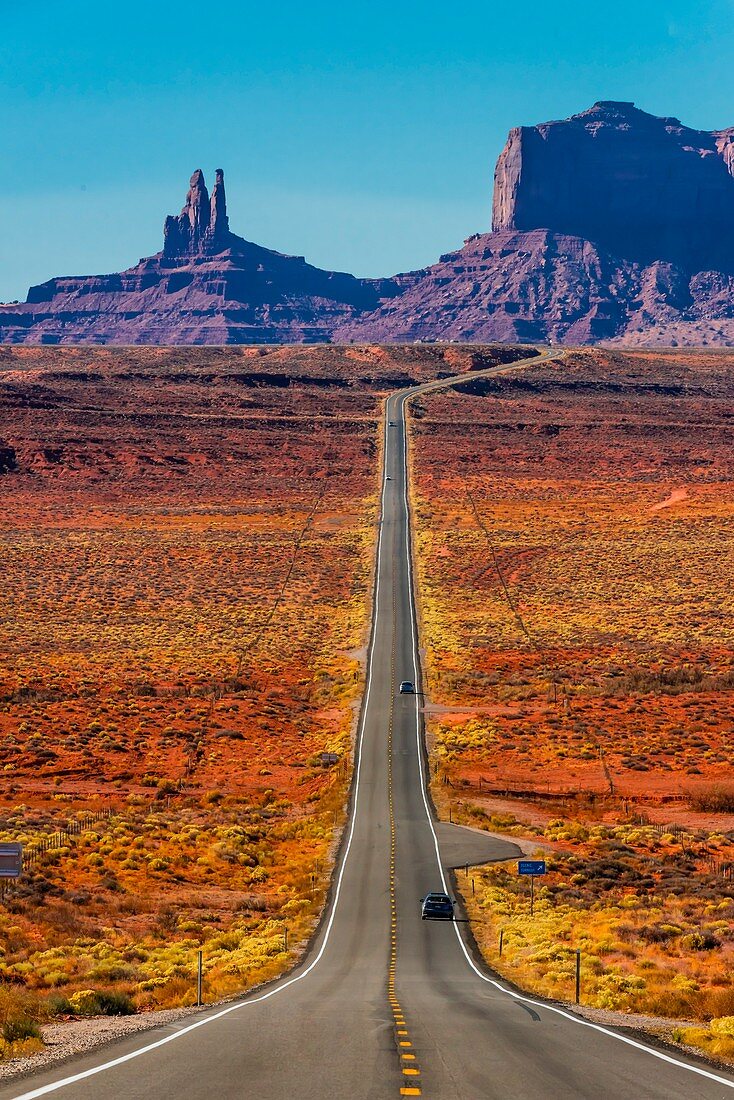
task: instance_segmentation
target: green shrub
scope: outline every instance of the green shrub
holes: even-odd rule
[[[40,1030],[38,1026],[34,1021],[27,1017],[22,1016],[7,1019],[2,1027],[2,1037],[6,1042],[11,1043],[30,1038],[40,1038]]]
[[[105,1015],[112,1016],[124,1016],[134,1014],[136,1010],[133,1002],[128,994],[121,992],[108,991],[110,992],[97,992],[97,998],[100,1012]]]
[[[69,1004],[72,1011],[75,1015],[96,1015],[99,1011],[99,1004],[96,992],[90,989],[76,991],[69,999]]]
[[[72,1010],[68,997],[57,993],[52,993],[48,998],[46,1002],[46,1010],[49,1016],[52,1017],[69,1014]]]
[[[123,992],[86,989],[75,992],[69,999],[69,1006],[76,1015],[107,1015],[111,1016],[130,1015],[135,1013],[135,1006],[129,995]]]
[[[692,809],[699,812],[718,813],[734,813],[734,787],[716,787],[710,789],[693,792],[689,795],[689,802]]]
[[[711,933],[707,931],[697,931],[682,936],[680,942],[682,948],[686,950],[703,951],[708,951],[720,946],[721,941]]]

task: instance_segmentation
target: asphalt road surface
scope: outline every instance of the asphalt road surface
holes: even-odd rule
[[[367,687],[361,719],[352,812],[327,918],[306,960],[293,974],[246,999],[120,1041],[0,1089],[0,1098],[57,1095],[64,1100],[311,1100],[395,1100],[402,1095],[451,1100],[574,1100],[686,1100],[733,1096],[734,1076],[673,1052],[654,1049],[624,1035],[600,1028],[534,998],[523,998],[480,970],[464,943],[465,924],[421,921],[419,900],[426,892],[447,887],[446,866],[517,856],[517,846],[444,824],[435,828],[425,794],[420,695],[398,695],[401,679],[421,685],[409,547],[404,420],[405,400],[419,389],[393,394],[386,407],[386,452],[373,630]]]

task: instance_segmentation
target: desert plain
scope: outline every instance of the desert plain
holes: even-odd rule
[[[412,402],[409,455],[431,789],[439,815],[529,842],[549,863],[530,918],[526,886],[512,865],[493,865],[456,876],[477,942],[491,965],[520,986],[564,1001],[571,997],[576,950],[581,950],[585,1005],[676,1020],[675,1038],[721,1058],[734,1057],[734,995],[730,986],[734,916],[734,799],[731,697],[734,669],[731,589],[733,356],[726,352],[565,349],[555,361],[533,365],[532,349],[418,345],[287,348],[0,347],[0,472],[3,585],[0,625],[0,839],[24,841],[27,868],[0,906],[0,1021],[5,1058],[33,1051],[45,1020],[194,1004],[198,951],[203,952],[206,999],[232,996],[285,970],[303,950],[322,910],[348,803],[355,721],[363,688],[379,498],[383,398],[411,383],[466,372],[465,384]],[[475,379],[471,372],[515,356],[525,357],[509,376]]]

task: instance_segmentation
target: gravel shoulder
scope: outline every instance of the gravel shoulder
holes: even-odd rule
[[[201,1009],[193,1007],[146,1013],[124,1017],[94,1017],[47,1024],[41,1028],[45,1049],[28,1057],[15,1059],[0,1063],[0,1080],[23,1076],[81,1054],[87,1053],[95,1048],[135,1033],[175,1023],[201,1013]]]
[[[655,1047],[662,1048],[672,1054],[687,1055],[715,1069],[730,1069],[734,1067],[734,1062],[728,1059],[710,1057],[699,1048],[675,1040],[673,1036],[676,1029],[701,1028],[701,1021],[680,1020],[641,1014],[618,1012],[590,1007],[568,1002],[554,1002],[560,1007],[593,1023],[623,1031],[629,1032],[631,1037]]]

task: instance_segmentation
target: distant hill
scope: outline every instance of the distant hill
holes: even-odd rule
[[[512,130],[496,167],[491,232],[476,235],[431,267],[375,281],[314,268],[301,257],[283,256],[230,233],[221,169],[210,198],[201,171],[194,173],[181,215],[165,219],[163,251],[118,275],[56,278],[30,290],[26,304],[0,307],[0,342],[229,343],[480,341],[658,344],[734,344],[734,129],[711,132],[692,130],[673,118],[657,118],[625,102],[602,101],[570,119]]]

